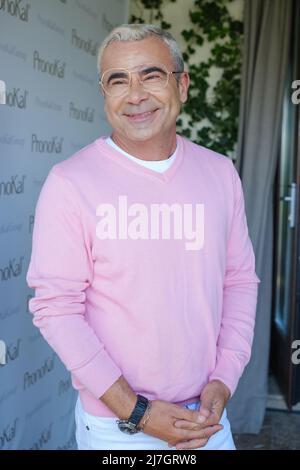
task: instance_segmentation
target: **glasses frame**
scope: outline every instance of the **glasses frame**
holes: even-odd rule
[[[130,70],[122,67],[116,68],[107,69],[101,76],[98,82],[99,87],[101,87],[103,92],[109,96],[114,97],[119,97],[123,95],[127,94],[131,87],[132,83],[132,73],[139,73],[148,66],[156,66],[161,68],[167,75],[167,79],[164,85],[160,89],[166,88],[169,82],[169,78],[171,74],[181,74],[185,72],[184,70],[180,71],[169,71],[164,64],[154,64],[145,64],[138,70]],[[129,83],[127,89],[119,94],[115,95],[108,92],[104,86],[103,82],[103,78],[106,73],[114,70],[123,71],[129,74]],[[144,90],[149,91],[145,89],[143,81],[139,77],[139,82],[141,86],[142,86]]]

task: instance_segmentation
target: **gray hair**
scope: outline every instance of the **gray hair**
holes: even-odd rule
[[[164,42],[168,47],[174,64],[175,70],[182,71],[184,70],[184,63],[181,51],[174,37],[168,32],[155,25],[149,24],[122,24],[112,30],[102,43],[99,48],[97,62],[98,73],[101,74],[101,62],[104,51],[109,44],[118,41],[138,41],[150,37],[156,37]]]

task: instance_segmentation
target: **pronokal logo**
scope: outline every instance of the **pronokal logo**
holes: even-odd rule
[[[31,152],[42,153],[47,153],[49,154],[54,153],[58,154],[62,153],[63,145],[63,137],[60,137],[54,136],[49,140],[40,140],[36,134],[32,134],[31,145]]]
[[[15,306],[11,305],[8,307],[4,308],[0,308],[0,322],[6,319],[10,318],[14,315],[17,315],[20,311],[20,305]],[[1,356],[1,346],[0,347],[0,358]],[[1,344],[1,340],[0,343]],[[1,358],[0,360],[1,362]]]
[[[14,258],[9,260],[9,261],[8,265],[1,268],[0,269],[0,281],[3,282],[7,281],[15,277],[19,277],[22,273],[24,256],[21,256],[18,261]]]
[[[76,448],[77,441],[76,443],[76,441],[75,428],[72,432],[71,436],[68,440],[68,441],[63,444],[62,445],[57,447],[57,450],[67,450]]]
[[[11,107],[16,107],[22,109],[26,109],[27,105],[28,90],[22,90],[19,88],[13,88],[12,90],[7,92],[6,95],[6,104]]]
[[[16,175],[12,175],[9,181],[0,181],[0,197],[3,196],[9,196],[13,194],[22,194],[24,193],[25,181],[26,175],[22,175],[21,178],[18,174]]]
[[[67,392],[71,389],[71,379],[69,378],[66,380],[61,379],[58,384],[58,394],[59,396]]]
[[[58,78],[63,79],[65,75],[65,69],[66,63],[58,59],[55,59],[54,62],[49,61],[44,58],[42,58],[37,50],[35,50],[33,54],[33,65],[34,69],[39,71],[40,72],[49,74],[51,76],[55,76]]]
[[[85,109],[81,109],[75,106],[73,102],[70,102],[69,110],[69,114],[70,118],[77,120],[80,120],[84,122],[93,122],[94,120],[94,115],[95,111],[93,108],[87,107]]]
[[[96,55],[97,51],[98,44],[94,42],[90,39],[87,40],[82,38],[78,35],[77,30],[73,28],[72,31],[72,45],[77,48],[82,50],[94,56]]]
[[[13,342],[7,345],[6,350],[6,359],[5,364],[7,364],[10,362],[14,361],[19,357],[20,353],[20,346],[22,339],[20,338],[18,338],[16,342]],[[0,363],[1,365],[1,361]]]
[[[0,235],[6,235],[13,232],[20,232],[23,224],[21,223],[12,222],[7,220],[4,224],[0,225]]]
[[[0,135],[0,144],[4,145],[24,146],[25,144],[25,139],[20,137],[18,134],[18,136],[11,134],[3,134],[5,135]],[[0,127],[1,129],[1,125]]]
[[[15,418],[13,422],[9,423],[5,428],[0,431],[0,449],[4,449],[5,444],[11,443],[11,441],[15,438],[17,431],[17,426],[18,418]]]
[[[0,0],[0,11],[4,11],[11,15],[12,16],[17,18],[21,20],[22,21],[28,22],[30,5],[29,3],[25,4],[24,5],[23,0]]]
[[[101,240],[109,239],[113,240],[118,239],[131,239],[135,240],[142,239],[170,239],[172,238],[180,240],[185,239],[185,250],[199,250],[203,248],[204,242],[204,204],[195,204],[187,203],[182,205],[178,203],[174,203],[170,205],[166,203],[161,204],[151,203],[149,209],[147,205],[139,203],[128,204],[126,195],[121,195],[119,198],[117,209],[112,203],[103,203],[99,204],[96,210],[96,215],[102,218],[96,225],[96,236]],[[193,219],[195,219],[195,228],[193,228]]]
[[[52,430],[52,423],[50,423],[47,427],[43,429],[38,438],[30,448],[30,450],[40,450],[51,440]]]
[[[32,372],[27,371],[24,373],[23,380],[23,389],[25,390],[36,384],[39,380],[43,379],[43,377],[49,373],[54,369],[55,363],[55,354],[52,355],[52,356],[45,359],[43,363],[39,368]]]

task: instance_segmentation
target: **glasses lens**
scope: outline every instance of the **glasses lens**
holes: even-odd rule
[[[123,69],[111,69],[104,72],[101,81],[104,91],[113,96],[117,96],[121,95],[126,92],[129,86],[130,82],[130,77],[129,72]]]
[[[139,70],[130,71],[125,69],[109,69],[103,73],[101,83],[105,92],[111,96],[120,96],[128,91],[130,84],[130,74],[138,74],[139,78],[139,82],[143,87],[145,89],[151,91],[157,91],[167,86],[169,74],[167,68],[162,64],[147,64],[142,66]]]
[[[150,90],[159,90],[167,85],[168,79],[168,70],[161,65],[146,65],[140,72],[140,79],[142,83],[144,88]]]

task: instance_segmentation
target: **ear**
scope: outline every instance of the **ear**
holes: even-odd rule
[[[178,86],[179,90],[180,100],[182,104],[186,102],[188,97],[188,90],[190,82],[189,74],[187,72],[183,72],[180,76],[180,81],[179,79]]]

